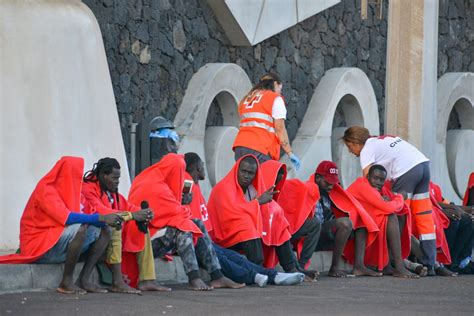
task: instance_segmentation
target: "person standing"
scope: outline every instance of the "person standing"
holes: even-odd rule
[[[378,136],[370,136],[368,129],[358,126],[353,126],[345,130],[343,140],[351,153],[360,158],[360,161],[364,177],[367,176],[369,168],[375,164],[382,165],[387,171],[387,179],[393,182],[392,190],[399,193],[406,192],[408,196],[407,200],[412,212],[415,229],[414,233],[418,236],[423,254],[422,263],[428,267],[428,273],[433,276],[436,256],[436,234],[429,192],[430,172],[429,159],[425,156],[414,146],[397,136],[386,135]]]
[[[241,101],[239,105],[239,113],[240,117],[239,132],[234,142],[233,147],[236,161],[245,155],[250,154],[254,155],[260,163],[271,160],[280,160],[280,146],[285,151],[296,170],[298,170],[301,164],[300,159],[294,154],[290,145],[288,136],[285,125],[285,121],[287,112],[284,101],[281,95],[283,85],[279,77],[273,73],[268,73],[260,78],[260,80]]]

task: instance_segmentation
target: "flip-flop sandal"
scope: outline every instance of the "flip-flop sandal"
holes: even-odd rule
[[[85,290],[89,293],[108,293],[109,291],[107,289],[103,288],[94,288],[96,289],[91,289]]]
[[[63,294],[76,294],[83,295],[87,293],[88,292],[82,289],[74,290],[70,290],[59,287],[57,289],[56,287],[56,292]]]
[[[117,289],[111,288],[110,287],[109,292],[113,293],[128,294],[141,294],[141,291],[137,290],[132,288],[133,289]]]

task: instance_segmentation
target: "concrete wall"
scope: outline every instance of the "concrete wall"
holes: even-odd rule
[[[0,108],[1,118],[0,143],[0,249],[12,249],[18,246],[19,221],[24,207],[37,182],[63,154],[85,157],[85,169],[91,169],[94,162],[105,156],[117,157],[122,166],[122,176],[121,191],[127,193],[130,184],[127,164],[110,77],[99,27],[93,15],[85,5],[75,0],[20,0],[0,1]]]
[[[253,83],[265,72],[271,69],[279,72],[284,81],[283,93],[288,104],[289,114],[287,125],[290,138],[294,139],[302,121],[313,92],[326,71],[335,67],[356,67],[365,72],[373,86],[379,109],[381,131],[384,131],[385,79],[387,20],[387,1],[384,1],[384,16],[382,20],[374,18],[372,5],[369,11],[368,20],[360,20],[360,0],[344,0],[324,11],[252,47],[235,47],[228,38],[207,1],[187,0],[83,0],[92,10],[98,19],[102,32],[116,97],[126,150],[129,155],[129,126],[131,122],[141,122],[145,117],[159,115],[174,119],[192,75],[207,63],[234,63],[242,67]],[[469,0],[439,0],[439,28],[438,77],[447,72],[474,72],[474,29],[473,2]],[[209,125],[223,124],[217,106],[210,109]],[[334,124],[343,126],[342,111],[337,109]]]

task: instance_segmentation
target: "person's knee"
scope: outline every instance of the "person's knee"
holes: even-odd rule
[[[337,230],[350,231],[354,228],[353,227],[351,220],[347,217],[337,218],[336,221],[335,226]]]
[[[321,224],[319,220],[315,217],[313,217],[306,220],[306,224],[308,228],[309,231],[313,231],[320,230],[321,226]]]
[[[104,242],[105,243],[109,243],[109,242],[111,239],[111,233],[109,227],[102,227],[100,231],[100,233],[98,241]]]
[[[388,217],[388,223],[392,225],[398,225],[398,216],[397,218],[396,214],[390,214]]]
[[[87,228],[89,228],[85,225],[81,225],[76,232],[75,236],[74,237],[75,240],[79,240],[84,241],[86,237],[87,232]]]

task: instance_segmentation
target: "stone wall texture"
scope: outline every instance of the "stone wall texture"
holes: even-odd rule
[[[220,62],[238,64],[245,70],[252,82],[256,82],[261,75],[269,71],[276,71],[284,81],[283,92],[288,108],[287,128],[291,140],[295,136],[315,88],[327,70],[334,67],[358,67],[367,74],[373,86],[379,106],[381,128],[383,132],[385,96],[384,92],[387,34],[387,1],[384,1],[383,20],[376,19],[372,6],[367,20],[360,20],[360,0],[345,0],[325,11],[252,47],[234,47],[230,43],[205,0],[83,0],[91,9],[97,18],[102,32],[127,153],[130,151],[130,124],[151,116],[162,115],[173,120],[181,103],[189,81],[198,69],[208,63]],[[470,0],[440,0],[438,76],[448,72],[474,72],[474,2]],[[208,117],[208,124],[219,125],[219,110],[211,108],[212,115]],[[343,125],[344,118],[336,113],[334,126]]]

